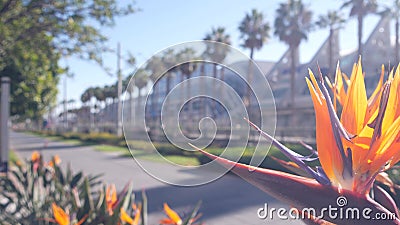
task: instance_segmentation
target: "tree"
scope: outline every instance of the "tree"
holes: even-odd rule
[[[92,87],[87,88],[81,95],[81,99],[80,97],[82,103],[85,104],[90,104],[90,102],[92,98],[93,96],[94,98],[94,88]]]
[[[115,18],[134,12],[132,4],[127,4],[123,7],[118,6],[116,0],[75,0],[61,1],[39,0],[0,0],[0,76],[10,76],[14,85],[11,94],[11,114],[22,119],[27,118],[40,119],[49,108],[54,107],[57,91],[58,76],[66,71],[57,64],[60,58],[66,56],[75,55],[85,59],[94,60],[101,64],[101,54],[108,50],[106,46],[107,38],[102,34],[100,28],[114,26]],[[46,75],[47,78],[41,81]]]
[[[167,95],[170,91],[171,89],[171,79],[174,75],[174,74],[177,70],[176,64],[177,62],[177,53],[175,53],[173,49],[169,49],[163,54],[162,59],[163,64],[164,62],[164,66],[163,70],[167,70],[165,75],[167,80],[166,85],[166,91]]]
[[[349,16],[352,17],[357,17],[358,25],[358,55],[362,55],[363,51],[362,46],[363,26],[363,20],[366,15],[372,13],[376,12],[377,8],[377,4],[376,0],[349,0],[345,2],[344,2],[341,8],[351,8]]]
[[[222,63],[226,57],[229,51],[229,46],[225,46],[231,44],[230,35],[225,33],[225,27],[218,27],[216,28],[212,28],[211,32],[206,34],[205,38],[203,40],[216,42],[223,43],[221,44],[215,43],[206,43],[206,49],[204,53],[205,58],[209,58],[214,62],[216,62],[213,67],[213,76],[215,79],[218,77],[217,72],[218,63]],[[220,78],[223,82],[224,78],[224,67],[222,67],[220,71]],[[202,75],[204,75],[205,68],[206,64],[204,62],[201,68]],[[216,85],[213,81],[212,93],[216,93]],[[215,109],[216,107],[216,101],[213,101],[212,108]],[[207,110],[207,109],[202,108],[202,110]],[[221,45],[223,44],[227,45]]]
[[[141,108],[141,100],[142,96],[141,93],[143,88],[146,87],[149,79],[149,75],[147,71],[143,69],[138,69],[134,75],[133,77],[134,81],[134,85],[137,87],[138,91],[138,108]]]
[[[290,81],[291,97],[291,105],[293,106],[295,102],[295,84],[296,68],[298,48],[302,40],[307,40],[307,34],[310,30],[312,26],[311,20],[312,18],[312,12],[306,9],[301,0],[290,0],[286,3],[281,3],[279,7],[276,11],[276,17],[274,23],[275,30],[274,35],[278,36],[280,40],[284,42],[288,45],[290,49],[291,61],[291,77]]]
[[[171,79],[174,75],[173,73],[177,70],[175,66],[177,61],[176,54],[173,49],[169,49],[161,55],[153,57],[151,61],[147,64],[145,70],[150,73],[150,79],[153,83],[153,92],[151,96],[151,109],[149,109],[153,112],[153,116],[156,112],[161,114],[161,111],[157,112],[159,110],[157,100],[159,98],[163,98],[164,96],[161,96],[161,92],[157,83],[159,79],[165,79],[166,84],[165,87],[165,95],[169,93],[171,89]],[[162,119],[159,117],[153,118],[152,123],[155,120]]]
[[[245,17],[241,22],[239,26],[239,30],[241,34],[240,37],[243,40],[242,47],[250,49],[250,58],[248,70],[248,79],[247,92],[245,100],[245,103],[248,107],[251,106],[251,90],[252,74],[253,70],[251,60],[253,60],[254,54],[254,50],[258,50],[262,48],[264,43],[266,42],[269,37],[270,26],[268,22],[264,21],[264,15],[260,12],[255,9],[253,9],[250,14],[248,12]]]
[[[195,55],[196,51],[194,49],[190,48],[185,48],[176,54],[177,59],[180,61],[185,62],[178,66],[178,68],[182,75],[182,80],[187,79],[189,79],[192,74],[196,69],[197,67],[197,63],[192,61],[197,59]]]
[[[100,87],[95,87],[93,90],[93,96],[95,97],[97,104],[96,102],[96,107],[98,106],[100,109],[102,104],[105,100],[107,98],[105,97],[104,88]]]
[[[14,45],[19,43],[23,43],[31,48],[41,48],[31,44],[40,38],[52,37],[51,43],[55,51],[63,55],[77,54],[83,58],[96,60],[101,63],[100,55],[103,51],[109,49],[104,45],[108,39],[101,33],[100,29],[104,27],[110,27],[114,25],[116,17],[127,15],[134,12],[133,2],[127,4],[123,7],[118,6],[117,0],[76,0],[60,1],[38,0],[0,0],[0,40],[5,40],[0,43],[0,52],[6,56],[14,54],[11,50]]]
[[[134,89],[133,81],[129,86],[129,81],[130,83],[133,76],[132,74],[127,77],[126,78],[123,82],[124,89],[129,93],[129,101],[130,99],[129,106],[129,117],[130,121],[132,121],[134,110],[134,99],[133,95]]]
[[[7,62],[0,72],[0,77],[7,76],[11,78],[11,94],[10,98],[11,104],[10,112],[13,117],[20,121],[30,118],[39,125],[44,114],[52,109],[56,106],[56,97],[58,92],[57,85],[59,78],[57,75],[63,71],[58,65],[58,55],[53,53],[50,49],[46,49],[45,47],[40,51],[35,52],[18,43],[13,48],[14,54],[12,58],[7,58],[5,61]],[[46,40],[41,41],[46,42]]]
[[[331,74],[331,78],[333,78],[334,74],[333,49],[333,39],[334,31],[342,28],[345,21],[341,15],[341,14],[336,11],[327,11],[329,12],[325,15],[320,15],[318,20],[315,24],[321,28],[325,28],[328,27],[329,29],[329,41],[328,45],[329,45],[328,49],[329,53],[329,61],[328,59],[329,65],[329,73]]]
[[[258,50],[262,48],[264,43],[266,42],[269,37],[270,26],[268,22],[264,21],[264,15],[260,12],[255,9],[253,9],[251,13],[246,14],[245,18],[241,22],[239,26],[239,30],[241,34],[240,37],[243,41],[242,47],[250,49],[250,58],[253,59],[254,54],[254,50]]]
[[[220,63],[225,59],[229,51],[229,50],[228,46],[216,44],[208,44],[206,48],[205,55],[205,56],[210,58],[212,61]],[[225,33],[225,28],[223,27],[218,27],[216,28],[212,28],[211,32],[207,34],[203,40],[218,42],[223,44],[230,45],[231,45],[230,35]],[[213,74],[214,78],[217,78],[217,64],[215,64]],[[221,70],[221,80],[223,80],[223,67]]]
[[[105,112],[107,115],[111,113],[114,113],[113,109],[115,108],[111,106],[114,102],[117,95],[117,93],[116,86],[111,85],[107,85],[103,87],[104,91],[105,101]]]
[[[194,49],[190,48],[186,48],[178,52],[176,56],[179,62],[184,62],[177,67],[181,73],[182,79],[183,82],[187,78],[186,97],[185,99],[188,99],[188,114],[192,116],[192,104],[189,99],[190,99],[191,83],[190,78],[195,70],[197,69],[198,63],[196,62],[192,62],[198,59],[199,58],[195,56],[196,52]]]

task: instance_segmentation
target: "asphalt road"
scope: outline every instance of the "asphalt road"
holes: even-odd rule
[[[143,189],[147,192],[149,207],[149,220],[150,224],[157,224],[160,219],[164,217],[162,210],[162,205],[165,201],[174,209],[180,213],[188,213],[199,200],[202,200],[202,205],[200,211],[203,214],[202,219],[207,225],[248,225],[271,224],[304,224],[299,221],[273,219],[275,220],[262,220],[257,217],[257,209],[264,206],[265,202],[270,207],[278,208],[287,206],[279,202],[235,175],[227,174],[217,180],[207,184],[195,187],[180,187],[166,184],[152,177],[142,170],[132,158],[124,158],[112,153],[105,153],[96,151],[90,146],[79,146],[58,141],[54,141],[28,134],[11,132],[10,137],[11,148],[15,150],[20,157],[29,158],[32,152],[36,150],[41,152],[46,160],[50,160],[51,156],[56,154],[60,156],[64,165],[70,164],[75,171],[84,171],[85,174],[104,174],[103,180],[108,183],[114,183],[118,188],[122,188],[126,183],[132,181],[134,185],[134,189],[139,197],[139,192]],[[168,164],[148,161],[146,166],[151,166],[165,172],[177,174],[178,177],[182,172]],[[186,174],[183,176],[196,176]]]

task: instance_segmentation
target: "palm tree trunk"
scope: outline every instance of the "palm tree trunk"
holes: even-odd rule
[[[290,47],[290,72],[290,106],[291,110],[290,123],[291,126],[294,126],[296,122],[295,117],[296,110],[295,107],[295,96],[296,88],[295,84],[296,78],[296,53],[298,46],[294,46]]]
[[[399,53],[400,55],[399,50],[400,52],[399,45],[399,18],[400,17],[396,16],[395,29],[395,62],[396,64],[399,63],[399,57],[400,59]]]
[[[330,29],[328,48],[329,48],[329,76],[332,81],[334,80],[334,76],[333,65],[333,39],[334,31],[332,26]]]
[[[214,100],[212,100],[211,113],[214,119],[216,115],[216,113],[215,115],[216,109],[216,101]],[[215,97],[216,97],[216,92],[217,94],[216,87],[216,81],[213,81],[212,96]],[[217,64],[214,64],[213,69],[213,78],[216,79],[217,77]]]
[[[363,23],[363,16],[362,14],[358,14],[358,18],[357,16],[358,22],[358,55],[361,56],[363,51],[362,40]]]
[[[91,131],[90,129],[91,132],[94,127],[94,117],[92,113],[92,109],[94,108],[93,106],[93,102],[90,100],[89,104],[90,103],[89,113],[90,117],[90,127]]]
[[[130,117],[129,115],[130,119],[130,124],[133,124],[134,120],[133,122],[134,116],[134,100],[133,93],[131,92],[129,92],[130,98],[130,111],[129,109],[130,113]]]
[[[170,73],[166,74],[166,95],[169,93],[171,88],[170,89],[171,83],[171,77],[172,73],[171,75],[172,72],[168,72]]]
[[[154,80],[153,87],[153,92],[151,98],[151,109],[150,116],[154,115],[158,115],[154,112],[157,110],[157,106],[156,102],[158,102],[158,98],[160,97],[158,93],[157,80]],[[157,121],[158,118],[151,118],[151,121]]]
[[[291,58],[291,69],[290,86],[290,102],[292,107],[294,106],[295,102],[295,85],[296,67],[296,51],[297,47],[295,46],[294,46],[290,48],[291,50],[290,54]]]
[[[206,93],[205,87],[206,89],[205,82],[205,69],[206,63],[202,63],[200,67],[201,84],[202,91],[200,92]],[[208,111],[207,113],[208,107],[206,105],[206,98],[202,97],[201,99],[201,103],[202,107],[200,108],[201,112],[201,117],[206,117],[204,116],[208,115]]]
[[[220,73],[220,77],[221,81],[224,81],[224,74],[225,76],[224,71],[224,67],[221,67]]]
[[[138,88],[138,103],[136,107],[136,115],[140,115],[140,111],[137,111],[142,109],[141,104],[142,104],[141,101],[142,100],[141,97],[142,99],[141,92],[141,88]]]
[[[254,55],[254,48],[251,48],[250,51],[250,58],[248,68],[247,92],[246,94],[247,106],[249,115],[250,114],[251,102],[251,86],[253,74],[253,69],[252,62]]]
[[[187,90],[186,97],[188,100],[188,113],[190,120],[190,124],[192,124],[194,120],[193,119],[193,101],[189,100],[190,98],[191,84],[190,77],[191,79],[191,74],[188,74],[187,77],[188,80],[186,81],[188,82],[187,85]]]

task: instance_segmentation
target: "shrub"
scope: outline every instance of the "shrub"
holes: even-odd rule
[[[82,172],[74,173],[69,166],[64,171],[60,165],[61,161],[58,156],[54,156],[50,162],[44,162],[42,157],[38,152],[34,152],[30,160],[26,160],[25,163],[16,163],[15,167],[11,168],[7,177],[0,177],[0,218],[1,224],[28,224],[39,225],[58,224],[62,225],[75,224],[131,224],[138,225],[140,221],[142,225],[146,225],[147,211],[147,197],[143,191],[142,201],[137,202],[134,197],[131,183],[127,184],[118,194],[115,185],[105,185],[100,179],[100,175],[92,176],[85,176]],[[183,220],[178,224],[188,225],[193,224],[197,215],[198,207],[197,205],[187,219]]]

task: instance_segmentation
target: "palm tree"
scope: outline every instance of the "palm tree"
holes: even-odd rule
[[[268,22],[264,21],[264,15],[260,12],[255,9],[253,9],[251,13],[246,15],[244,19],[241,22],[239,26],[239,30],[241,34],[240,38],[244,41],[242,47],[250,49],[250,58],[253,59],[254,54],[254,50],[258,50],[262,48],[264,43],[266,42],[269,37],[270,26]]]
[[[162,97],[160,96],[159,95],[160,91],[156,84],[157,84],[158,80],[160,79],[167,68],[165,64],[163,61],[162,57],[158,56],[154,56],[151,61],[147,64],[145,69],[149,71],[150,73],[150,77],[149,77],[153,84],[152,89],[153,92],[151,96],[151,110],[154,112],[156,109],[155,103],[157,98]],[[169,88],[169,84],[166,84],[167,88]],[[167,80],[167,83],[169,83],[169,80]]]
[[[186,48],[182,50],[176,55],[176,56],[179,61],[184,63],[178,66],[179,71],[181,72],[182,80],[183,81],[188,78],[186,90],[186,98],[188,99],[190,94],[191,86],[190,78],[195,70],[197,69],[198,63],[194,62],[190,62],[197,59],[198,59],[195,55],[196,51],[194,49],[190,48]],[[188,115],[192,115],[192,106],[193,105],[188,102],[188,106],[189,110],[188,111]]]
[[[175,66],[177,62],[177,53],[175,53],[173,49],[169,49],[163,54],[162,59],[164,66],[163,70],[168,70],[165,75],[167,80],[166,83],[166,93],[169,93],[171,89],[171,79],[173,75],[173,73],[175,73],[177,69]]]
[[[116,86],[115,85],[111,86],[107,85],[103,87],[105,100],[105,113],[106,113],[108,118],[115,118],[112,116],[109,115],[113,113],[114,113],[113,106],[114,101],[117,95],[117,91],[115,90]]]
[[[81,99],[82,103],[83,103],[87,106],[89,110],[88,111],[89,115],[90,127],[93,127],[93,116],[91,110],[93,106],[92,107],[91,101],[94,96],[94,90],[96,90],[92,87],[86,89],[82,95],[81,94]]]
[[[400,24],[399,20],[400,14],[400,1],[398,0],[394,0],[394,2],[392,6],[388,6],[384,8],[383,12],[379,13],[383,15],[383,16],[387,15],[391,17],[395,20],[395,63],[399,63],[400,57],[400,47],[399,40],[400,36],[399,32]]]
[[[134,80],[134,85],[137,87],[138,91],[138,106],[137,108],[141,109],[141,100],[142,96],[141,93],[143,88],[146,87],[149,79],[149,74],[146,70],[142,69],[138,69],[135,74],[133,78]]]
[[[134,99],[133,94],[134,88],[133,84],[129,85],[129,81],[130,82],[133,75],[132,74],[128,76],[123,80],[123,90],[127,90],[126,91],[129,95],[129,117],[128,117],[131,122],[133,117]]]
[[[226,57],[229,51],[228,45],[231,45],[230,35],[225,33],[225,27],[219,27],[215,28],[212,28],[211,32],[206,34],[205,38],[202,40],[212,41],[227,44],[223,45],[216,43],[206,43],[206,49],[203,55],[207,58],[210,58],[213,62],[222,63]],[[213,69],[213,77],[217,79],[217,68],[218,64],[215,63]],[[222,67],[220,71],[220,78],[223,82],[224,78],[224,67]],[[203,63],[201,70],[202,75],[204,75],[205,67],[206,63]],[[212,91],[215,92],[216,88],[214,81],[213,84]],[[212,108],[215,109],[216,105],[216,101],[213,101]],[[201,110],[206,110],[203,106]],[[204,111],[201,113],[204,114]]]
[[[357,17],[358,23],[358,55],[362,55],[362,46],[363,26],[363,20],[366,15],[372,13],[376,12],[377,6],[377,1],[375,0],[348,0],[340,7],[342,8],[346,8],[350,7],[351,8],[349,16],[352,17]]]
[[[101,106],[102,102],[104,102],[106,98],[105,96],[104,89],[100,87],[95,87],[93,90],[93,95],[95,98],[97,102],[96,105],[97,105]]]
[[[186,62],[178,66],[178,68],[182,75],[182,80],[187,79],[189,79],[192,74],[196,69],[197,68],[197,64],[196,62],[192,62],[190,61],[196,60],[195,53],[196,53],[194,49],[190,48],[185,48],[177,54],[176,55],[177,59],[179,59],[179,61],[184,61]]]
[[[293,107],[295,100],[295,84],[296,68],[298,48],[302,40],[307,40],[307,34],[310,30],[312,26],[311,20],[312,18],[312,12],[305,8],[301,0],[290,0],[286,3],[281,3],[279,7],[276,11],[276,17],[274,23],[275,30],[274,34],[279,37],[280,40],[284,42],[288,45],[290,49],[291,61],[291,77],[290,81],[291,93],[291,104]]]
[[[208,44],[205,51],[205,56],[210,58],[212,61],[221,63],[226,57],[229,51],[228,47],[224,45],[214,44]],[[225,28],[223,27],[219,27],[215,28],[212,28],[211,32],[207,34],[203,40],[219,42],[227,45],[231,45],[230,35],[225,33]],[[217,76],[217,64],[215,64],[213,74],[214,78],[218,77]],[[222,81],[224,78],[223,67],[220,72],[221,78]]]
[[[81,98],[80,97],[82,103],[87,104],[88,104],[88,103],[94,95],[94,88],[90,87],[88,88],[82,93]]]
[[[251,100],[250,96],[251,88],[250,86],[252,81],[252,67],[251,60],[253,60],[254,54],[254,50],[260,50],[269,37],[270,26],[268,22],[264,21],[264,15],[260,12],[255,9],[253,9],[250,14],[248,12],[245,17],[241,22],[239,26],[239,30],[241,34],[240,37],[243,41],[242,47],[250,49],[250,58],[248,72],[248,82],[246,98],[247,102],[245,102],[247,106],[251,106]]]
[[[320,15],[318,20],[315,24],[321,28],[325,28],[328,27],[329,29],[329,41],[328,45],[329,45],[328,49],[329,53],[329,61],[328,59],[329,65],[329,74],[331,74],[331,78],[332,78],[334,73],[333,68],[334,70],[333,53],[333,39],[334,31],[342,28],[344,23],[345,23],[345,19],[343,19],[342,15],[336,11],[327,11],[329,12],[325,15]]]

